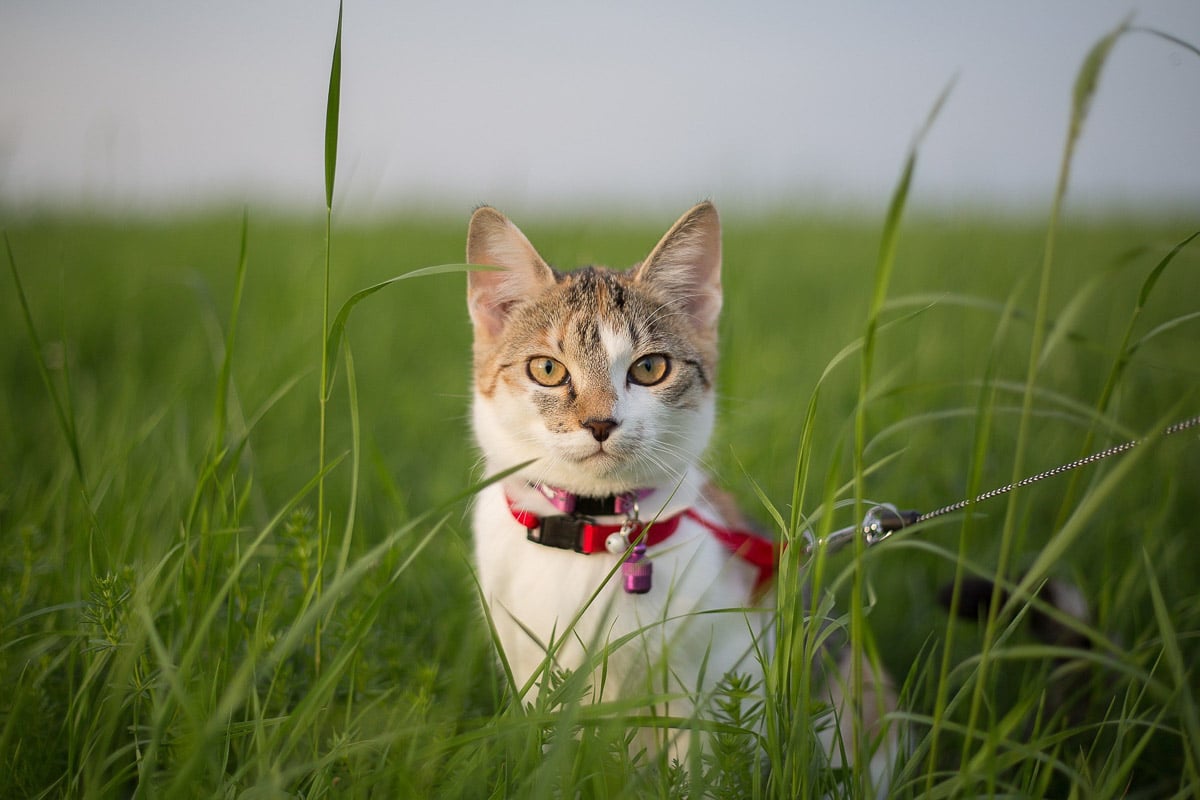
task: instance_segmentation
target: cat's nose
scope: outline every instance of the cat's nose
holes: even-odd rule
[[[582,421],[582,426],[590,430],[594,438],[598,442],[605,442],[609,437],[612,430],[618,426],[618,421],[611,418],[596,418],[592,417]]]

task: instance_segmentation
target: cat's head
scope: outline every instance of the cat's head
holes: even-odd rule
[[[536,459],[522,476],[582,494],[598,495],[677,483],[705,449],[713,427],[718,318],[721,305],[719,220],[713,204],[705,202],[694,207],[676,222],[643,262],[624,272],[594,266],[563,273],[548,266],[520,230],[494,208],[482,207],[470,219],[467,261],[501,269],[469,272],[468,304],[474,327],[475,433],[492,470]]]

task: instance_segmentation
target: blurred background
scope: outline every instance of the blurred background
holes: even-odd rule
[[[1068,117],[1071,84],[1087,49],[1127,17],[1195,44],[1200,38],[1200,5],[1191,0],[1152,2],[865,3],[569,2],[398,2],[351,0],[345,4],[338,212],[375,215],[426,210],[459,213],[482,201],[520,212],[679,210],[700,197],[714,197],[724,209],[875,210],[887,198],[915,134],[943,88],[956,83],[925,148],[912,200],[936,209],[1044,210],[1053,188]],[[150,0],[4,0],[0,12],[0,204],[8,212],[47,206],[162,213],[220,204],[318,211],[324,204],[322,154],[326,91],[337,3],[275,0],[163,3]],[[1107,68],[1077,159],[1071,196],[1075,208],[1147,212],[1200,206],[1200,57],[1154,37],[1138,34],[1122,38]]]

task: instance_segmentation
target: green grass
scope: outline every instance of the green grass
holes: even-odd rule
[[[1198,551],[1191,535],[1200,501],[1200,449],[1194,432],[1158,440],[1162,425],[1200,412],[1199,327],[1197,220],[1074,219],[1058,201],[1048,220],[904,216],[906,177],[886,218],[726,217],[721,420],[709,466],[755,514],[787,536],[851,524],[867,500],[926,511],[1128,438],[1151,438],[1130,453],[902,533],[880,547],[801,564],[795,547],[782,566],[780,643],[761,708],[733,678],[719,700],[722,731],[710,759],[678,768],[626,752],[631,709],[580,707],[578,677],[555,674],[537,702],[513,702],[476,599],[465,511],[478,475],[467,429],[470,342],[462,274],[428,274],[362,293],[401,274],[460,260],[466,219],[407,218],[373,224],[218,213],[162,221],[23,214],[4,221],[11,286],[0,297],[0,650],[0,797],[279,797],[797,796],[822,791],[855,794],[860,775],[841,776],[813,767],[807,663],[816,629],[803,623],[797,584],[805,576],[836,594],[854,643],[898,676],[908,745],[894,794],[1191,797],[1200,790]],[[627,265],[643,257],[669,221],[519,221],[552,263]],[[1086,651],[1039,645],[1026,628],[1027,592],[1049,574],[1078,583],[1096,610]],[[1016,586],[1016,602],[994,601],[980,624],[951,621],[934,600],[940,587],[975,573]],[[1101,45],[1082,70],[1061,184],[1106,51]],[[334,63],[326,154],[327,201],[334,206],[338,66]],[[1046,701],[1060,677],[1077,676],[1069,715]],[[766,717],[763,742],[735,732]]]
[[[461,274],[408,280],[364,300],[348,321],[355,392],[352,406],[343,359],[330,400],[327,498],[333,539],[322,608],[310,598],[318,571],[315,490],[322,225],[250,216],[224,429],[214,411],[237,282],[242,219],[218,215],[158,223],[48,217],[11,223],[7,231],[42,349],[32,348],[15,290],[0,295],[4,389],[0,396],[0,608],[2,616],[4,795],[105,796],[164,793],[175,784],[200,797],[265,785],[319,797],[334,785],[387,794],[477,796],[496,786],[518,797],[550,792],[559,778],[656,795],[665,777],[609,756],[623,731],[601,725],[555,760],[541,752],[542,727],[508,707],[470,579],[464,501],[441,508],[477,480],[467,427],[469,335]],[[933,598],[961,561],[992,574],[1007,510],[1002,499],[868,551],[863,575],[876,600],[866,615],[885,663],[908,683],[906,713],[925,720],[945,691],[936,758],[920,751],[906,774],[916,788],[957,787],[962,764],[1018,786],[1136,787],[1155,795],[1197,786],[1191,736],[1200,618],[1193,582],[1200,560],[1189,536],[1199,498],[1200,450],[1189,433],[1087,469],[1068,502],[1066,476],[1021,491],[1012,509],[1017,566],[1027,566],[1073,522],[1080,529],[1052,570],[1081,584],[1099,613],[1092,661],[1106,663],[1069,738],[1050,720],[1028,735],[1013,709],[1036,708],[1051,663],[1021,628],[993,645],[978,730],[997,732],[981,765],[962,739],[985,629],[948,621]],[[875,351],[875,375],[866,403],[866,468],[895,456],[862,479],[867,496],[926,511],[966,495],[973,470],[981,489],[1009,480],[1031,333],[1031,288],[1045,232],[1038,225],[924,218],[904,224]],[[714,471],[766,520],[752,484],[786,512],[809,398],[827,363],[862,331],[879,235],[871,221],[728,219],[721,423],[711,460]],[[1111,221],[1068,224],[1060,231],[1047,330],[1078,303],[1036,377],[1029,470],[1069,461],[1089,439],[1095,447],[1147,433],[1200,407],[1195,356],[1197,251],[1183,248],[1138,309],[1141,283],[1190,228]],[[397,273],[455,259],[462,247],[462,220],[411,220],[334,230],[334,303]],[[850,357],[824,379],[805,456],[813,462],[803,515],[814,512],[827,484],[852,485],[851,447],[859,376]],[[551,259],[631,262],[655,240],[657,228],[533,222],[525,227]],[[1095,410],[1136,313],[1132,341],[1179,319],[1132,352],[1103,414]],[[357,460],[350,580],[333,579]],[[39,357],[74,425],[83,482],[38,368]],[[830,524],[849,524],[853,512],[844,508]],[[832,576],[847,566],[845,554],[831,561]],[[318,621],[325,658],[316,663]]]

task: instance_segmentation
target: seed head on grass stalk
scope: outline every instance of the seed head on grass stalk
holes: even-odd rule
[[[330,289],[332,234],[332,218],[339,130],[343,6],[339,3],[338,20],[330,71],[325,124],[324,160],[326,208],[321,340],[322,344],[319,395],[319,451],[317,495],[317,528],[318,550],[315,568],[315,596],[319,601],[324,589],[324,566],[330,551],[331,526],[326,516],[325,487],[327,443],[327,409],[336,372],[338,347],[342,342],[350,313],[359,302],[391,284],[413,277],[464,271],[470,267],[464,264],[440,265],[412,271],[371,286],[352,295],[340,308],[332,324],[330,320]],[[345,568],[353,524],[352,510],[348,515],[337,567],[339,575]],[[316,674],[320,675],[322,623],[318,623],[314,633],[314,665]],[[354,470],[357,477],[357,455],[354,456]],[[355,388],[351,385],[352,405]]]
[[[1013,460],[1013,482],[1018,481],[1025,471],[1024,460],[1030,443],[1034,390],[1042,357],[1049,303],[1050,281],[1060,218],[1067,190],[1074,153],[1106,60],[1116,42],[1130,28],[1127,20],[1096,44],[1086,56],[1075,83],[1070,117],[1043,252],[1023,401]],[[989,666],[988,654],[998,635],[998,617],[1002,602],[1000,581],[996,581],[984,627],[980,666],[973,692],[967,727],[968,738],[979,725]],[[996,571],[998,577],[1003,578],[1012,552],[1019,546],[1016,528],[1018,493],[1012,492],[1008,497],[1000,540]],[[970,765],[972,748],[966,747],[962,753],[961,769],[966,772]],[[994,754],[995,740],[985,736],[985,755]],[[986,788],[995,791],[994,783]]]

